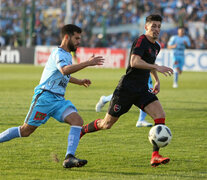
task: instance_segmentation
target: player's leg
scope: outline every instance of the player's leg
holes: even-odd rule
[[[24,123],[20,128],[20,131],[21,137],[27,137],[31,135],[38,127],[39,126],[35,126]]]
[[[173,66],[174,74],[173,78],[174,76],[173,81],[173,88],[178,88],[178,83],[179,69],[179,61],[178,57],[173,57]]]
[[[80,137],[81,137],[87,133],[90,133],[95,132],[100,130],[109,129],[113,126],[113,124],[120,118],[118,117],[114,117],[107,113],[106,114],[104,119],[97,119],[94,121],[93,121],[90,123],[82,127],[81,133]]]
[[[179,59],[179,69],[178,67],[179,75],[183,74],[182,73],[185,61],[185,57],[184,56],[180,56]]]
[[[112,94],[108,96],[101,96],[98,102],[95,107],[96,112],[100,112],[102,108],[103,108],[105,104],[111,100],[112,96]]]
[[[175,69],[174,70],[174,77],[173,88],[178,88],[178,83],[179,69],[177,68]]]
[[[68,108],[64,113],[66,113],[68,114],[64,119],[65,122],[71,125],[70,131],[68,137],[68,143],[65,160],[64,159],[63,166],[63,167],[68,168],[77,167],[81,167],[87,164],[87,160],[85,160],[79,159],[75,157],[75,153],[79,143],[80,138],[80,134],[83,123],[83,121],[79,114],[73,109]]]
[[[59,121],[60,122],[69,124],[71,126],[68,137],[68,142],[66,154],[65,159],[63,163],[63,167],[67,168],[78,167],[84,166],[87,162],[87,160],[84,160],[78,159],[75,157],[75,153],[79,143],[80,138],[80,134],[83,123],[83,121],[79,114],[78,115],[77,110],[75,107],[72,103],[72,102],[68,100],[63,99],[56,102],[56,109],[53,114],[52,117]]]
[[[95,132],[102,129],[110,129],[113,125],[119,118],[121,115],[125,113],[131,108],[132,104],[132,103],[129,97],[127,96],[128,94],[121,92],[117,89],[116,89],[111,99],[110,104],[108,109],[108,113],[106,114],[104,119],[97,119],[94,121],[82,127],[81,133],[80,136],[81,138],[84,134],[88,133]],[[122,98],[119,97],[121,96]],[[132,97],[131,99],[133,99]]]
[[[155,125],[160,124],[165,124],[165,113],[159,101],[157,100],[149,104],[144,108],[145,112],[151,116],[154,119]],[[169,162],[171,160],[167,157],[162,157],[159,153],[159,147],[158,147],[155,145],[153,145],[153,151],[151,161],[151,165],[155,167],[161,164],[165,164]]]
[[[158,124],[164,124],[165,122],[165,113],[159,101],[160,100],[156,100],[152,102],[146,106],[145,107],[144,109],[146,113],[152,117],[154,119],[155,125]],[[156,119],[162,119],[164,120],[159,120],[159,121]]]
[[[152,123],[147,122],[145,119],[147,115],[147,113],[146,113],[140,109],[139,117],[137,123],[136,122],[136,127],[152,127]]]
[[[177,62],[176,67],[174,71],[174,81],[173,88],[178,88],[178,78],[180,74],[181,76],[184,64],[184,56],[177,56],[176,59],[177,57]]]
[[[21,126],[17,127],[13,127],[6,130],[0,134],[0,143],[12,140],[12,139],[22,137],[27,137],[32,133],[34,132],[37,127],[35,126],[31,126],[25,123]]]
[[[106,114],[104,118],[105,119],[99,119],[97,122],[97,129],[102,130],[110,129],[113,125],[115,123],[116,123],[119,118],[120,117],[115,117],[107,113]]]
[[[7,142],[5,141],[10,141],[12,139],[21,137],[20,130],[20,126],[18,127],[13,127],[6,130],[1,133],[0,134],[0,143]]]
[[[152,127],[153,124],[146,121],[145,119],[147,115],[147,113],[140,109],[140,111],[137,123],[136,122],[136,127]],[[151,76],[149,76],[148,85],[150,91],[151,89],[152,91],[153,87]]]

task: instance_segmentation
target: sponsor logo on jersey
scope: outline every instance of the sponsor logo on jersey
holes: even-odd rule
[[[64,87],[62,88],[66,88],[68,83],[68,80],[64,78],[62,78],[62,79],[59,83],[58,85]]]
[[[115,104],[114,107],[114,112],[119,112],[121,108],[121,106],[117,104]]]
[[[44,120],[44,119],[47,115],[48,114],[42,113],[37,111],[35,115],[34,120]]]

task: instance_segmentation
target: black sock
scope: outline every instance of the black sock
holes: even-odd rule
[[[158,146],[154,145],[153,146],[153,153],[155,151],[159,151],[160,148]]]
[[[97,126],[97,122],[99,119],[96,120],[82,127],[81,132],[82,135],[85,135],[83,134],[94,132],[99,130],[99,128]]]

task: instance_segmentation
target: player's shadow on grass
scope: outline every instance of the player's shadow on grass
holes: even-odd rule
[[[79,171],[83,172],[90,173],[88,172],[93,173],[108,174],[112,174],[123,175],[127,175],[125,176],[130,175],[128,176],[135,175],[147,175],[144,173],[138,172],[134,173],[136,172],[117,172],[102,170],[104,171],[96,170],[91,170],[93,169],[89,170],[88,167],[86,171],[86,169],[82,169],[78,168],[79,169],[67,169],[65,170],[76,171],[81,172]]]
[[[156,176],[157,178],[161,177],[159,178],[167,177],[165,178],[170,178],[170,177],[174,178],[175,176],[174,174],[171,175],[166,172],[166,175],[165,173],[163,174],[162,172],[162,174],[154,172],[152,173],[147,172],[143,173],[139,172],[120,172],[108,171],[102,170],[104,171],[96,170],[90,170],[87,168],[88,169],[81,168],[83,169],[77,168],[79,169],[75,168],[77,169],[73,168],[75,169],[65,169],[67,170],[87,173],[91,172],[89,173],[97,173],[101,175],[102,174],[120,175],[131,176],[138,176],[138,177],[133,177],[132,179],[136,178],[137,179],[140,177],[139,176],[146,177],[152,177],[150,176],[154,177]],[[176,179],[177,178],[187,178],[198,179],[198,176],[196,175],[191,175],[193,176],[189,175],[181,174],[176,174]],[[202,172],[200,173],[205,175],[203,176],[205,176],[206,172]],[[112,177],[114,176],[110,177],[110,179],[114,178]],[[136,170],[139,171],[139,168]],[[176,170],[176,172],[178,171],[180,170]],[[156,170],[158,169],[153,168]],[[204,177],[203,177],[201,178],[206,178]],[[121,178],[122,179],[125,177]]]

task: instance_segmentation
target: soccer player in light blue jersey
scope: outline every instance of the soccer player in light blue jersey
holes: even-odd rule
[[[175,35],[171,37],[168,43],[168,47],[169,49],[173,49],[172,57],[173,63],[174,75],[174,79],[173,88],[178,88],[178,77],[182,72],[185,61],[185,57],[184,52],[185,49],[191,46],[190,40],[185,34],[184,36],[185,31],[184,27],[179,27],[178,30],[178,35]]]
[[[61,39],[62,37],[61,45],[57,48],[53,50],[44,69],[39,85],[35,88],[35,92],[32,101],[29,111],[22,126],[10,128],[0,134],[0,143],[8,141],[15,138],[23,137],[27,137],[31,134],[41,125],[47,122],[47,120],[51,117],[55,118],[57,121],[71,125],[70,131],[68,137],[68,143],[66,155],[65,159],[63,163],[63,167],[67,168],[78,167],[84,166],[87,162],[87,160],[78,159],[74,156],[79,142],[81,129],[83,124],[83,121],[81,117],[77,112],[77,110],[70,100],[65,100],[64,96],[68,82],[87,87],[92,83],[89,79],[77,79],[71,76],[71,74],[89,66],[102,65],[105,60],[100,56],[93,56],[88,60],[84,62],[77,64],[72,65],[72,60],[71,51],[76,51],[76,50],[80,43],[82,30],[77,26],[72,24],[64,25],[61,31]]]
[[[147,113],[146,113],[142,110],[140,108],[139,112],[140,111],[138,119],[136,125],[136,127],[152,127],[153,124],[146,121],[145,119],[147,115]],[[101,110],[107,102],[111,101],[112,97],[113,94],[106,96],[101,96],[98,102],[95,107],[96,112],[100,112]],[[151,76],[150,75],[148,82],[149,91],[152,91],[153,87]]]

